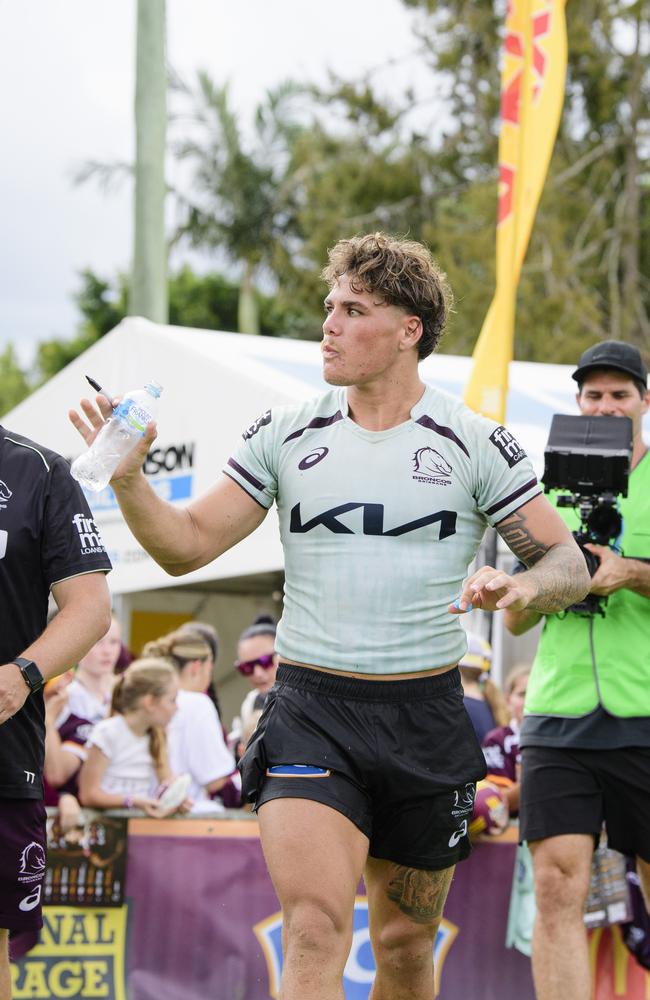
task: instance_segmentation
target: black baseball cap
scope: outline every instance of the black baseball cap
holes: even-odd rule
[[[623,372],[646,385],[648,372],[637,347],[620,341],[610,340],[595,344],[584,352],[579,359],[578,366],[571,376],[580,384],[592,370],[603,369],[610,369]]]

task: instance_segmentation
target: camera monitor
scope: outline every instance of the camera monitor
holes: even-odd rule
[[[633,425],[630,418],[607,416],[589,417],[556,414],[553,418],[546,448],[543,479],[545,490],[566,489],[583,496],[599,496],[607,493],[616,496],[626,496],[631,462]]]

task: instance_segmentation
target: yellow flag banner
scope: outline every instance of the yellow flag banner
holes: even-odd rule
[[[472,371],[465,393],[465,401],[469,407],[500,422],[504,422],[508,384],[508,368],[513,352],[515,301],[521,268],[552,153],[563,104],[567,57],[565,0],[510,0],[506,23],[501,86],[501,125],[499,147],[499,183],[496,252],[496,291],[474,350]]]

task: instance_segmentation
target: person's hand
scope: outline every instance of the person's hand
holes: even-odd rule
[[[95,404],[84,398],[80,400],[80,407],[86,419],[76,410],[69,410],[68,415],[69,419],[88,447],[92,444],[113,411],[113,406],[119,402],[120,397],[114,397],[112,401],[100,393],[95,396]],[[111,482],[128,479],[139,473],[157,433],[156,424],[151,422],[147,425],[144,435],[138,439],[134,446],[120,462],[112,475]]]
[[[153,818],[162,818],[166,814],[161,808],[159,801],[153,797],[141,796],[133,798],[133,807],[141,810],[149,816]]]
[[[71,830],[83,825],[81,807],[75,796],[66,792],[60,796],[58,804],[60,828],[64,836]]]
[[[626,586],[628,579],[626,560],[607,547],[589,543],[584,546],[600,559],[600,564],[591,581],[590,593],[602,596],[608,596],[612,593]]]
[[[522,611],[527,607],[534,597],[533,589],[526,583],[526,575],[522,573],[511,576],[490,566],[484,566],[466,580],[458,599],[448,606],[449,613],[459,615],[478,608],[487,611],[495,611],[507,608],[513,611]]]
[[[4,723],[15,715],[23,706],[30,692],[21,674],[19,667],[13,663],[8,663],[0,666],[0,724]]]

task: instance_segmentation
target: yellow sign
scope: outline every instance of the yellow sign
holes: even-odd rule
[[[128,907],[74,909],[70,907],[43,907],[44,924],[38,945],[11,967],[13,1000],[95,1000],[100,997],[109,1000],[126,1000],[124,959],[125,953]]]

